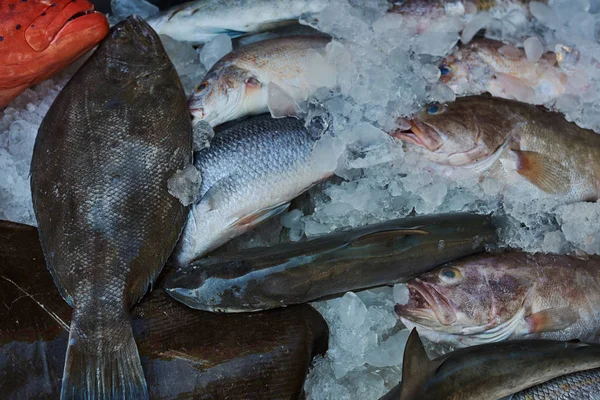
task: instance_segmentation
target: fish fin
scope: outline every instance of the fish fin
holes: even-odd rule
[[[517,100],[524,102],[532,102],[532,100],[535,96],[535,92],[528,84],[528,82],[510,75],[502,73],[495,73],[495,79],[490,81],[489,86],[490,93],[495,96],[505,97],[510,96],[514,97]]]
[[[417,398],[421,387],[442,362],[435,360],[430,360],[427,355],[423,344],[416,329],[417,328],[413,328],[408,338],[405,348],[402,367],[401,394],[400,398]]]
[[[295,117],[302,115],[303,111],[302,109],[291,95],[284,90],[278,85],[270,81],[267,88],[267,105],[272,117],[274,118]]]
[[[570,180],[568,171],[558,162],[538,152],[518,150],[511,150],[518,156],[517,167],[517,172],[524,177],[530,182],[545,192],[552,194],[559,194],[569,192]]]
[[[570,307],[562,307],[564,308],[552,309],[547,309],[530,315],[525,318],[530,328],[529,333],[551,332],[561,330],[567,328],[577,322],[579,315],[577,312]]]
[[[428,235],[431,233],[425,230],[415,229],[406,229],[403,228],[399,229],[371,233],[361,236],[355,240],[352,240],[349,245],[351,247],[358,247],[367,246],[371,244],[379,244],[393,240],[399,237],[399,235],[403,235],[407,236],[414,235]]]
[[[115,349],[114,345],[103,343],[90,343],[79,330],[76,317],[74,317],[71,327],[62,382],[61,400],[72,399],[149,399],[147,387],[136,344],[134,340],[129,320],[122,322],[127,324],[128,329],[123,329],[123,346],[119,346]]]
[[[286,202],[273,206],[262,209],[250,214],[235,220],[230,226],[234,227],[243,231],[251,229],[257,225],[272,217],[282,213],[289,207],[290,203]]]
[[[220,202],[223,201],[226,192],[225,188],[233,182],[236,178],[236,174],[232,173],[214,183],[202,197],[198,203],[198,207],[204,211],[208,212],[218,208]]]

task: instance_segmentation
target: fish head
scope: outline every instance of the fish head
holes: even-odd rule
[[[503,326],[521,316],[531,292],[532,284],[510,273],[492,256],[477,256],[445,265],[408,282],[409,300],[405,305],[396,304],[395,309],[396,313],[404,322],[442,334],[461,335],[487,334],[489,340],[496,334],[501,335],[507,332],[498,330],[498,326]],[[512,325],[506,329],[513,329]]]
[[[514,132],[515,121],[509,112],[501,107],[493,107],[493,103],[481,101],[484,96],[473,96],[471,97],[457,98],[454,102],[446,104],[432,104],[427,106],[424,111],[418,114],[408,121],[411,128],[393,131],[391,135],[396,138],[419,147],[426,158],[438,164],[453,166],[468,166],[481,163],[490,157],[505,144]]]
[[[253,113],[257,98],[261,96],[262,84],[248,71],[225,62],[216,64],[207,74],[201,83],[197,85],[189,99],[188,104],[194,124],[200,120],[205,120],[213,126],[235,119],[247,113]]]

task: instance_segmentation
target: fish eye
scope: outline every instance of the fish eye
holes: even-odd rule
[[[445,267],[440,270],[439,277],[445,282],[450,283],[455,282],[461,278],[462,278],[462,274],[458,269],[451,267]]]
[[[439,67],[441,75],[441,76],[445,76],[449,75],[452,71],[451,70],[448,66],[444,65],[443,65]]]
[[[196,92],[200,92],[204,90],[208,87],[208,83],[207,81],[203,81],[198,85],[197,86],[195,89]]]
[[[426,108],[428,114],[433,115],[439,114],[445,111],[446,108],[445,105],[435,104],[428,106],[427,109]]]
[[[245,80],[246,85],[253,87],[258,87],[261,85],[259,81],[255,78],[253,77],[250,77]]]

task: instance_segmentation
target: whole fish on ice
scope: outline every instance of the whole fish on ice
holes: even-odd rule
[[[589,400],[600,399],[600,369],[592,369],[574,373],[558,377],[538,385],[524,390],[513,395],[509,400]]]
[[[453,262],[408,282],[409,300],[407,304],[395,306],[395,310],[405,325],[411,327],[415,326],[421,335],[435,342],[447,342],[462,346],[512,339],[525,339],[538,338],[560,340],[580,339],[587,341],[595,341],[600,331],[600,257],[592,256],[582,259],[564,255],[532,254],[521,252],[495,253],[474,256]]]
[[[56,74],[98,44],[107,34],[110,29],[105,15],[94,11],[94,5],[87,0],[74,1],[70,0],[2,0],[0,4],[0,109],[26,89]]]
[[[207,42],[216,36],[224,33],[232,37],[236,37],[251,33],[272,29],[276,27],[298,22],[299,18],[304,14],[318,13],[329,3],[324,0],[296,0],[292,1],[276,0],[199,0],[177,6],[149,18],[148,22],[157,33],[169,36],[174,39],[198,44]]]
[[[196,87],[189,100],[189,107],[194,121],[205,120],[213,126],[248,115],[262,114],[270,110],[276,115],[292,115],[284,110],[277,111],[280,107],[287,108],[289,102],[305,100],[321,86],[333,86],[336,81],[335,73],[324,58],[325,47],[331,39],[320,36],[292,36],[270,39],[250,44],[228,54],[218,61]],[[292,100],[281,100],[276,96],[279,91],[285,92]]]
[[[308,131],[300,120],[293,118],[274,119],[267,114],[245,119],[217,132],[209,147],[201,150],[195,154],[194,166],[200,171],[202,178],[199,203],[193,205],[181,239],[174,254],[173,261],[179,266],[185,265],[255,226],[270,217],[284,211],[291,200],[318,182],[331,175],[336,165],[336,159],[329,162],[320,159],[329,155],[314,150],[320,136]]]
[[[392,136],[412,144],[410,151],[417,151],[448,175],[461,174],[477,176],[488,175],[506,187],[514,190],[529,191],[536,196],[550,196],[563,202],[576,201],[596,201],[600,196],[600,135],[569,122],[560,114],[547,111],[540,107],[511,100],[487,96],[458,97],[453,103],[430,105],[410,121],[410,130],[396,130]]]
[[[151,286],[175,245],[183,227],[188,209],[167,191],[167,181],[178,170],[183,169],[192,162],[192,132],[184,91],[176,71],[155,32],[140,17],[131,17],[112,28],[107,39],[73,77],[58,96],[41,124],[35,144],[31,168],[31,184],[33,203],[46,262],[63,297],[74,308],[62,384],[61,399],[102,398],[144,399],[149,396],[130,322],[129,310]]]
[[[414,328],[407,341],[402,367],[402,382],[380,400],[495,400],[566,374],[598,368],[600,364],[600,345],[587,343],[544,340],[519,340],[479,345],[451,352],[433,360],[429,359],[417,332]]]

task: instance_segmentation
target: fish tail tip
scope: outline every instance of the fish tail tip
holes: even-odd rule
[[[84,343],[78,344],[71,331],[62,382],[61,400],[74,399],[138,399],[145,400],[149,399],[148,391],[137,348],[132,335],[125,345],[119,349],[102,352],[98,350],[102,345],[95,346]]]

